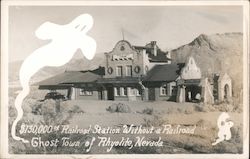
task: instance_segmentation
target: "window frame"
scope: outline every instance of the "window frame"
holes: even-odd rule
[[[121,91],[120,87],[114,87],[114,95],[117,96],[121,96]]]
[[[132,65],[127,65],[126,68],[126,76],[128,77],[132,77],[132,71],[133,73]],[[130,71],[130,72],[129,73],[129,71]]]
[[[116,66],[116,76],[118,77],[122,77],[123,75],[123,67],[121,66]],[[121,72],[120,71],[121,74],[119,76],[118,72],[119,74],[119,68]]]
[[[162,86],[161,84],[160,91],[160,96],[167,96],[168,95],[167,92],[167,84],[163,84]],[[163,92],[164,90],[164,94]]]
[[[124,91],[123,94],[124,96],[128,96],[128,88],[126,87],[122,87],[124,88],[123,91]]]
[[[93,96],[93,90],[90,88],[86,88],[88,89],[84,88],[79,88],[79,96]]]
[[[120,96],[128,96],[128,94],[127,87],[120,87],[120,92],[121,92]]]

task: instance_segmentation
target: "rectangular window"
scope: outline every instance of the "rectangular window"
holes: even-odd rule
[[[117,96],[117,89],[118,88],[114,87],[114,95]]]
[[[120,88],[121,92],[121,96],[127,96],[127,88],[126,87],[122,87]]]
[[[92,96],[93,95],[93,91],[89,89],[83,88],[81,88],[79,94],[81,96]]]
[[[123,75],[122,69],[122,66],[117,66],[116,69],[116,74],[119,78],[120,77]]]
[[[123,91],[124,89],[124,95],[127,96],[127,87],[124,87]]]
[[[160,95],[165,96],[163,95],[167,95],[167,85],[165,84],[164,86],[163,84],[160,88]]]
[[[131,95],[137,96],[141,96],[141,89],[133,87],[131,89]]]
[[[132,76],[132,67],[133,66],[130,65],[126,66],[126,76]]]
[[[124,96],[124,88],[122,87],[120,88],[121,94],[121,96]]]
[[[115,96],[120,96],[120,88],[118,87],[114,87],[114,92]]]

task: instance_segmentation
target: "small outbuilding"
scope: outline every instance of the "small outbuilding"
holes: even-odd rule
[[[226,73],[223,73],[219,74],[215,74],[214,77],[214,89],[215,95],[214,93],[215,100],[222,102],[223,101],[229,101],[232,97],[232,80],[230,76]]]

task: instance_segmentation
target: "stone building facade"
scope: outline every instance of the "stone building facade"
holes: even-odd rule
[[[212,103],[216,100],[220,101],[229,100],[232,96],[232,81],[228,74],[219,75],[219,74],[215,75],[213,79],[209,79],[206,77],[202,77],[201,69],[198,67],[193,57],[189,57],[185,63],[171,63],[169,52],[163,52],[157,45],[155,41],[152,41],[144,46],[133,46],[127,40],[122,40],[117,42],[113,49],[109,52],[105,53],[105,63],[103,67],[100,67],[94,70],[82,71],[73,71],[63,73],[43,81],[39,83],[39,88],[56,91],[57,90],[66,90],[66,95],[68,99],[85,100],[108,100],[131,101],[142,100],[146,101],[150,100],[155,101],[162,100],[167,101],[167,100],[179,102],[199,102]]]
[[[105,67],[105,74],[102,79],[98,80],[97,84],[101,85],[103,97],[104,100],[124,100],[128,101],[141,100],[149,100],[151,95],[148,95],[148,90],[144,84],[144,79],[147,75],[150,70],[157,65],[162,65],[170,63],[170,59],[168,58],[166,53],[161,51],[156,44],[155,40],[151,42],[145,46],[133,46],[127,41],[121,39],[115,46],[111,52],[105,53],[106,60]]]

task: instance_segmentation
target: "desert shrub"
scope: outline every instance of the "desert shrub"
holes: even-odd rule
[[[195,104],[194,106],[194,110],[198,112],[210,112],[216,110],[210,105],[204,104],[198,103],[200,104]]]
[[[196,124],[197,128],[201,128],[196,130],[199,131],[199,130],[202,131],[197,133],[200,133],[201,134],[200,137],[206,136],[206,135],[210,136],[212,133],[217,132],[216,127],[215,127],[211,124],[212,123],[208,121],[203,119],[201,119],[197,121]],[[206,132],[202,133],[203,130],[204,131],[204,130],[208,130]],[[210,128],[211,130],[211,131],[209,130]]]
[[[55,114],[56,112],[55,111],[56,101],[52,99],[48,99],[50,100],[45,100],[42,104],[41,108],[42,110],[42,114]]]
[[[214,105],[214,108],[219,111],[224,112],[232,112],[233,109],[233,105],[231,105],[226,103],[222,103],[218,105]]]
[[[36,135],[27,133],[28,134],[22,134],[22,137],[30,141],[34,137],[41,137],[44,141],[48,140],[57,139],[61,140],[63,137],[67,137],[71,141],[80,141],[80,146],[76,147],[72,147],[62,146],[60,141],[57,147],[32,147],[31,143],[26,144],[19,141],[14,140],[10,135],[9,138],[9,150],[11,153],[20,154],[62,154],[66,153],[68,154],[73,153],[82,154],[86,154],[86,147],[82,144],[84,144],[86,140],[90,141],[92,136],[91,134],[86,135],[72,134],[66,134],[60,133],[62,128],[61,126],[59,131],[54,131],[50,133],[40,134]],[[27,120],[23,119],[21,120],[23,121],[18,123],[17,127],[20,127],[22,122],[28,125],[48,125],[57,126],[70,124],[70,120],[71,120],[74,114],[75,113],[67,113],[55,112],[55,106],[56,102],[53,100],[47,100],[41,103],[41,107],[43,111],[42,115],[39,121]],[[79,112],[80,110],[79,106],[73,106],[72,108],[73,112]],[[11,124],[9,124],[9,129],[11,126]],[[10,132],[9,135],[11,134]]]
[[[38,106],[40,102],[36,101],[38,100],[26,98],[23,102],[22,104],[22,108],[24,112],[23,116],[25,116],[29,113],[33,112],[36,107]],[[9,97],[9,117],[15,117],[17,115],[17,111],[14,104],[15,102],[15,98],[13,97]]]
[[[72,118],[73,114],[71,113],[66,114],[56,110],[57,108],[55,107],[61,107],[60,103],[61,102],[50,99],[48,100],[44,100],[46,101],[42,102],[41,108],[43,117],[44,124],[48,124],[47,125],[55,123],[57,124],[60,123],[61,125],[68,124],[69,119]]]
[[[221,142],[214,146],[214,148],[215,152],[220,153],[239,153],[238,149],[236,145],[227,141],[222,141],[224,142]]]
[[[206,121],[203,119],[199,119],[201,120],[198,120],[196,124],[197,126],[202,127],[205,125]]]
[[[17,113],[15,106],[14,107],[15,99],[13,97],[9,97],[9,117],[14,117],[18,114]]]
[[[165,109],[164,114],[172,114],[174,112],[172,108],[166,108],[166,111]]]
[[[164,114],[173,114],[177,113],[177,114],[181,113],[190,114],[194,112],[194,107],[192,106],[178,106],[174,107],[170,107],[164,110]]]
[[[242,113],[243,111],[242,106],[243,108],[242,104],[235,104],[233,107],[232,112]]]
[[[117,112],[117,105],[115,104],[110,105],[107,109],[106,107],[106,110],[112,113]]]
[[[23,101],[22,105],[23,111],[24,109],[24,114],[29,113],[33,112],[32,111],[32,107],[37,104],[37,100],[28,98],[27,98]]]
[[[154,109],[152,108],[145,108],[147,109],[143,109],[142,113],[145,114],[152,115],[154,111]]]
[[[236,127],[232,127],[231,130],[232,136],[231,141],[235,143],[242,143],[243,142],[242,139],[243,132],[242,129],[242,125],[241,127],[237,126]]]
[[[121,113],[131,113],[131,110],[129,106],[122,103],[115,103],[111,105],[106,109],[106,110],[112,113],[116,113],[114,112]]]
[[[194,107],[193,106],[191,107],[186,107],[184,111],[185,114],[192,114],[194,111]]]
[[[169,122],[168,121],[167,119],[163,119],[163,118],[157,115],[154,115],[152,119],[144,118],[144,121],[142,125],[146,127],[155,126],[153,127],[161,126]]]
[[[243,151],[243,146],[242,148],[243,142],[243,134],[242,125],[240,126],[236,126],[231,128],[232,137],[229,141],[235,145],[238,151],[237,153],[242,153]]]
[[[178,107],[177,110],[178,113],[183,113],[184,112],[183,108]]]
[[[75,105],[71,108],[73,109],[68,110],[68,113],[77,113],[81,114],[85,112],[77,105]]]
[[[42,115],[42,103],[38,103],[32,107],[32,113],[36,115]]]
[[[232,136],[230,140],[225,140],[222,142],[221,142],[214,146],[214,151],[217,153],[242,153],[243,151],[243,134],[242,125],[238,126],[234,126],[230,129],[231,131],[231,136]]]
[[[189,151],[189,152],[196,153],[209,153],[210,151],[209,146],[204,143],[204,141],[198,138],[192,138],[192,140],[188,140],[190,141],[184,143],[183,146],[183,148]]]
[[[203,109],[201,105],[195,105],[194,108],[195,106],[195,111],[200,112],[204,111],[203,110]]]

